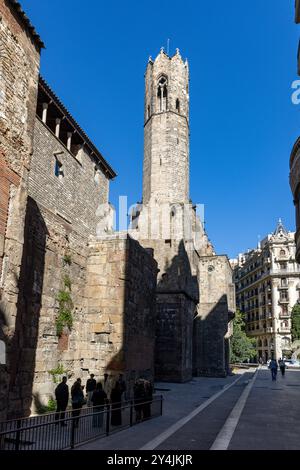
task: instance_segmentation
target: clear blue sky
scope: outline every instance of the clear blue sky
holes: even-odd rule
[[[41,73],[116,171],[119,177],[111,184],[110,200],[115,205],[119,195],[128,195],[130,204],[140,200],[142,191],[144,73],[149,55],[156,56],[162,46],[171,38],[171,54],[177,46],[190,63],[191,83],[191,196],[195,203],[205,203],[206,229],[218,253],[226,253],[231,257],[257,244],[257,238],[273,230],[280,216],[289,230],[294,230],[294,209],[288,181],[290,151],[296,138],[300,135],[300,107],[291,103],[291,82],[297,79],[296,58],[300,28],[293,23],[294,0],[213,0],[159,0],[145,1],[21,0],[22,5],[46,44],[46,49],[42,55]]]

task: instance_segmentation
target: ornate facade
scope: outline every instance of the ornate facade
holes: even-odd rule
[[[236,286],[236,305],[246,316],[247,335],[256,339],[257,353],[257,361],[260,357],[265,362],[274,355],[277,359],[291,356],[291,313],[293,306],[300,300],[300,267],[295,258],[296,252],[294,237],[294,232],[288,232],[280,221],[275,231],[263,240],[258,248],[240,255],[234,263],[234,279]]]

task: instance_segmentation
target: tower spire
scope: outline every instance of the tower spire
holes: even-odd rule
[[[168,56],[162,47],[154,62],[147,67],[145,79],[145,139],[143,185],[143,203],[147,204],[152,199],[160,203],[189,203],[189,71],[184,62],[178,59],[180,55],[179,49],[176,49],[176,53],[173,57]]]

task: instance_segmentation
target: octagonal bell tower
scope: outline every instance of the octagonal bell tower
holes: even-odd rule
[[[183,60],[177,48],[175,56],[169,57],[162,48],[154,62],[150,57],[147,67],[145,78],[144,153],[143,184],[143,204],[180,203],[187,203],[189,199],[189,73],[188,62]]]

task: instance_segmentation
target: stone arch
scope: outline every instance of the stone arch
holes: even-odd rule
[[[164,74],[162,74],[158,77],[157,82],[157,96],[158,112],[162,112],[167,110],[168,108],[168,77]]]

